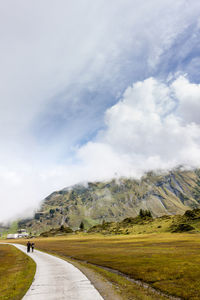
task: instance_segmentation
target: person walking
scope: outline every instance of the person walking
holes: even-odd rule
[[[31,244],[30,241],[28,241],[27,246],[27,253],[31,252],[30,251]]]
[[[34,243],[31,244],[32,252],[34,252],[34,247],[35,247]]]

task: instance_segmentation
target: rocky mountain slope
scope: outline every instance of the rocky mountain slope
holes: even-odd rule
[[[40,211],[36,212],[33,219],[19,221],[19,227],[25,227],[32,232],[40,232],[63,225],[69,226],[74,229],[78,228],[82,220],[86,228],[107,221],[120,221],[128,217],[134,217],[138,215],[140,209],[150,210],[153,217],[158,217],[165,215],[183,214],[186,210],[200,207],[200,170],[183,170],[178,169],[165,173],[159,174],[152,172],[147,173],[139,180],[127,178],[114,179],[108,182],[91,182],[86,185],[76,185],[70,188],[66,188],[62,190],[54,192],[43,200]]]

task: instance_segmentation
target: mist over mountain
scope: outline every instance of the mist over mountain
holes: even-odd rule
[[[54,192],[44,199],[40,208],[35,214],[34,219],[20,220],[19,225],[27,228],[29,232],[39,232],[58,227],[62,225],[71,227],[77,229],[82,221],[87,229],[96,224],[100,224],[105,221],[120,221],[127,217],[136,217],[139,213],[140,209],[149,210],[154,218],[164,215],[168,215],[183,214],[186,210],[200,207],[200,170],[183,170],[177,169],[169,172],[164,172],[160,173],[150,172],[146,174],[139,180],[128,178],[120,178],[105,182],[88,182],[88,185],[77,185]]]

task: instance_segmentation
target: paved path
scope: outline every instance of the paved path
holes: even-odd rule
[[[33,282],[30,288],[22,300],[58,300],[62,299],[71,300],[103,300],[102,296],[99,293],[94,287],[88,279],[80,270],[76,268],[71,264],[61,259],[51,255],[35,250],[34,253],[27,254],[36,262],[37,266],[35,277]],[[12,244],[25,253],[26,253],[26,247],[18,244]]]

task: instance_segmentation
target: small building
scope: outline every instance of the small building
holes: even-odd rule
[[[20,234],[22,233],[26,233],[26,229],[20,229],[16,232]]]
[[[26,229],[20,229],[16,232],[18,233],[18,238],[21,238],[28,237],[28,232],[27,234]]]
[[[18,233],[13,233],[15,234],[9,234],[7,235],[7,239],[14,239],[18,238]]]
[[[16,232],[18,233],[9,234],[7,235],[7,239],[11,239],[24,238],[28,237],[29,234],[27,233],[25,229],[20,229]]]
[[[18,234],[18,238],[21,238],[28,237],[28,233],[24,232],[25,233]]]

